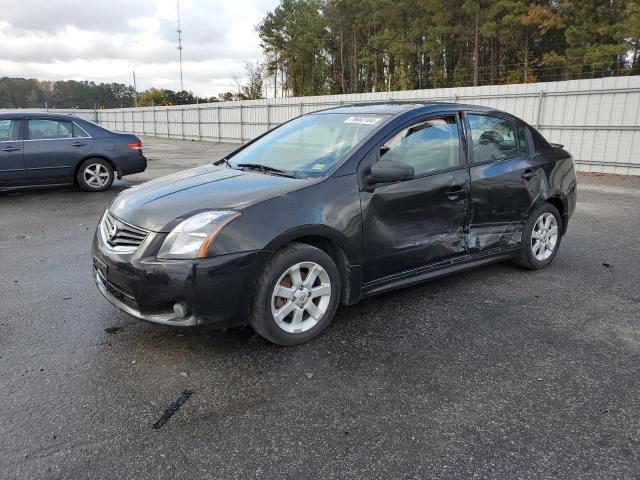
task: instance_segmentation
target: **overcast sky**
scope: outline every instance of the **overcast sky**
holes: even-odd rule
[[[138,91],[152,87],[180,90],[176,25],[176,0],[7,0],[2,2],[2,13],[0,17],[0,76],[34,78],[45,80],[71,79],[132,84],[132,70],[136,71]],[[183,62],[184,88],[202,96],[210,96],[234,88],[233,75],[244,76],[244,61],[255,61],[262,56],[255,27],[267,12],[279,4],[278,0],[180,0],[183,37]]]

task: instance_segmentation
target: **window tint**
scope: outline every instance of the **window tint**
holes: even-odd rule
[[[518,150],[516,143],[515,127],[513,121],[497,117],[482,115],[467,115],[468,120],[471,133],[473,157],[473,163],[480,163],[501,160],[516,155]]]
[[[406,163],[414,167],[415,175],[433,172],[459,166],[459,142],[458,127],[454,117],[446,117],[426,120],[404,129],[396,134],[385,143],[381,149],[381,158],[385,160],[394,160]]]
[[[28,123],[29,139],[48,139],[73,138],[73,132],[72,123],[69,121],[61,121],[45,119],[29,119]]]
[[[84,129],[75,123],[73,123],[73,134],[74,138],[89,138],[90,136]]]
[[[0,121],[0,141],[8,141],[19,140],[20,136],[19,137],[20,120],[2,119]]]
[[[527,135],[527,129],[523,124],[518,124],[518,145],[520,153],[528,154],[530,153],[529,149],[529,145]]]

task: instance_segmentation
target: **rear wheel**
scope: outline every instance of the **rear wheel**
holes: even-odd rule
[[[534,211],[530,216],[524,227],[522,239],[522,248],[520,253],[515,259],[515,263],[521,267],[533,270],[542,269],[551,263],[556,255],[561,243],[562,220],[558,211],[553,205],[545,203]]]
[[[318,248],[304,244],[292,244],[275,255],[266,265],[259,279],[250,317],[250,324],[261,335],[270,341],[279,345],[293,345],[306,342],[324,330],[331,321],[337,308],[340,291],[340,276],[336,266],[331,257]]]
[[[114,181],[114,173],[113,168],[108,161],[98,158],[91,158],[84,161],[79,168],[76,178],[78,184],[83,190],[95,192],[108,189]]]

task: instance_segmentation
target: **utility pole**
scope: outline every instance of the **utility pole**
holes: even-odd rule
[[[181,91],[184,91],[183,81],[182,60],[182,51],[183,49],[181,39],[181,32],[182,34],[180,15],[179,0],[177,0],[177,15],[178,15],[177,19],[178,27],[177,31],[178,35],[178,46],[177,48],[179,52],[179,57],[180,79]]]
[[[137,90],[136,79],[135,70],[133,70],[133,74],[134,92],[134,106],[136,107],[138,106],[137,101]]]

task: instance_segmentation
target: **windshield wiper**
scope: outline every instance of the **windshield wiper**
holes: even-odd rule
[[[216,166],[223,164],[230,168],[232,168],[231,167],[227,158],[225,157],[222,158],[212,163]]]
[[[256,170],[266,174],[271,174],[293,178],[296,178],[297,176],[294,172],[286,170],[276,168],[261,164],[251,163],[239,163],[235,167],[247,170]]]

